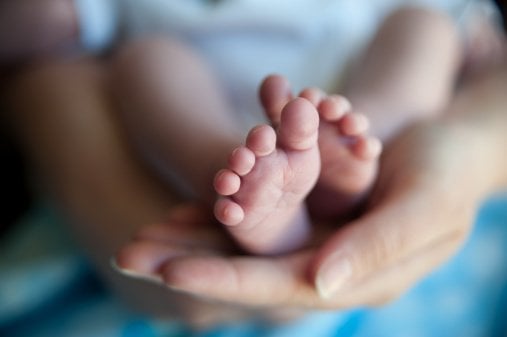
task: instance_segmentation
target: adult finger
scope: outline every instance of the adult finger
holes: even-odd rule
[[[397,297],[454,253],[464,237],[460,234],[449,236],[437,244],[428,246],[413,256],[383,270],[378,271],[370,277],[348,287],[331,298],[322,299],[309,278],[306,267],[314,251],[310,250],[289,256],[274,258],[205,256],[187,256],[173,259],[160,269],[165,284],[174,289],[210,299],[251,306],[323,309],[347,309],[360,306],[381,304]]]
[[[271,307],[288,306],[303,307],[307,303],[319,298],[308,276],[306,267],[313,251],[309,250],[298,254],[282,257],[259,257],[195,256],[188,256],[170,260],[161,270],[161,274],[166,284],[174,289],[217,300],[253,306],[267,306]]]
[[[211,212],[207,212],[207,209],[197,204],[190,203],[170,207],[166,217],[163,222],[151,224],[143,227],[133,235],[133,241],[148,241],[157,242],[163,244],[175,244],[188,247],[200,247],[208,249],[215,249],[230,250],[234,245],[232,241],[221,228],[216,220],[212,218]]]
[[[332,300],[340,299],[344,303],[350,303],[351,305],[372,306],[382,305],[397,299],[418,282],[448,260],[452,256],[453,256],[462,244],[465,236],[462,232],[455,232],[438,242],[430,245],[417,252],[412,256],[406,258],[391,266],[377,272],[364,279],[341,290],[334,296]]]
[[[379,205],[364,216],[336,233],[329,240],[318,253],[312,264],[312,272],[318,291],[322,298],[330,298],[341,289],[345,288],[395,264],[434,244],[451,233],[458,231],[467,232],[474,208],[463,205],[447,205],[437,204],[436,199],[441,202],[442,198],[437,198],[426,193],[424,189],[408,185],[405,191],[398,191],[395,198],[386,199],[383,204]]]
[[[204,209],[194,204],[183,204],[170,208],[165,222],[145,226],[135,233],[133,240],[123,246],[116,254],[113,262],[115,267],[122,273],[143,278],[159,279],[159,268],[166,261],[174,257],[192,254],[204,254],[213,251],[223,253],[235,251],[232,240],[225,236],[219,229],[220,227],[213,228],[214,222]]]

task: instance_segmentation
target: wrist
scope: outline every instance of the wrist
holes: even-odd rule
[[[481,127],[476,124],[466,120],[461,122],[442,123],[443,130],[442,131],[446,140],[442,143],[447,144],[449,160],[455,163],[451,166],[457,179],[455,189],[456,193],[468,193],[473,203],[479,203],[493,193],[507,186],[505,176],[507,164],[505,156],[502,150],[505,146],[500,146],[497,133],[491,132],[490,128]]]
[[[470,179],[482,179],[483,194],[488,194],[507,187],[507,157],[504,152],[507,147],[507,134],[505,130],[507,123],[507,96],[504,89],[507,85],[507,56],[504,63],[485,73],[464,83],[453,100],[450,106],[446,109],[445,114],[441,120],[443,127],[450,131],[449,134],[463,142],[462,147],[468,154],[466,166],[471,166],[476,175],[482,176],[470,176]]]

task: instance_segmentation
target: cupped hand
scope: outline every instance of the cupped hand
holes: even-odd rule
[[[470,146],[474,146],[475,136],[470,131],[433,122],[416,125],[405,132],[389,145],[382,160],[379,178],[369,206],[363,215],[344,226],[336,226],[333,233],[320,243],[289,255],[270,257],[239,256],[231,248],[231,243],[215,239],[218,228],[211,219],[203,216],[200,208],[189,205],[182,209],[175,209],[172,217],[168,217],[166,223],[143,228],[131,243],[125,245],[116,257],[118,265],[125,270],[157,279],[175,290],[210,299],[257,307],[310,308],[344,309],[359,306],[380,304],[399,296],[455,253],[465,239],[470,229],[478,202],[476,187],[468,178],[475,170],[474,164],[470,164]],[[322,223],[315,226],[330,228]]]

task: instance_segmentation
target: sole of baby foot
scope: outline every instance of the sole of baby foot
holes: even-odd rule
[[[263,125],[253,128],[248,134],[245,146],[239,147],[231,153],[228,167],[218,172],[215,179],[215,190],[221,197],[215,203],[215,217],[223,223],[239,244],[249,252],[260,254],[277,254],[297,249],[308,239],[310,227],[304,203],[305,199],[315,185],[320,171],[320,158],[318,144],[319,117],[316,108],[305,99],[297,98],[288,102],[282,110],[278,127],[276,131],[271,126]]]

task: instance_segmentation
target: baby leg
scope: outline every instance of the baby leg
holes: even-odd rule
[[[434,116],[445,106],[452,92],[458,68],[461,63],[461,48],[455,24],[446,15],[428,9],[413,7],[403,7],[388,17],[380,28],[351,74],[345,93],[357,110],[362,112],[370,119],[372,133],[386,142],[398,133],[404,127],[418,120]]]
[[[318,113],[314,106],[305,99],[297,98],[288,102],[282,109],[276,132],[271,126],[265,125],[259,126],[251,130],[246,141],[246,145],[238,148],[232,152],[227,169],[219,171],[215,180],[215,188],[222,197],[217,200],[215,207],[215,214],[218,220],[222,222],[242,247],[251,252],[263,254],[274,254],[286,252],[300,247],[309,236],[309,223],[304,205],[305,198],[314,186],[320,171],[320,158],[317,140],[319,120]]]
[[[240,123],[236,123],[232,109],[229,105],[221,85],[204,60],[200,58],[197,52],[182,42],[166,37],[145,39],[133,42],[123,48],[115,60],[115,80],[116,95],[121,105],[122,115],[130,135],[140,152],[162,177],[181,188],[181,192],[187,193],[211,204],[215,197],[212,183],[215,173],[226,164],[229,153],[242,142],[243,134]]]
[[[450,19],[439,13],[420,8],[402,8],[389,16],[379,30],[358,66],[345,92],[357,110],[365,115],[349,115],[348,122],[346,117],[331,119],[322,117],[319,139],[322,161],[322,171],[315,189],[308,200],[310,209],[317,215],[325,217],[333,217],[340,216],[360,205],[375,181],[379,153],[381,146],[379,140],[386,142],[409,124],[435,115],[446,103],[451,94],[460,59],[460,50],[456,30]],[[322,99],[323,95],[313,89],[302,93],[318,104],[321,116],[342,110],[334,97]],[[367,121],[370,120],[372,137],[365,133]],[[278,95],[283,99],[283,91]]]

